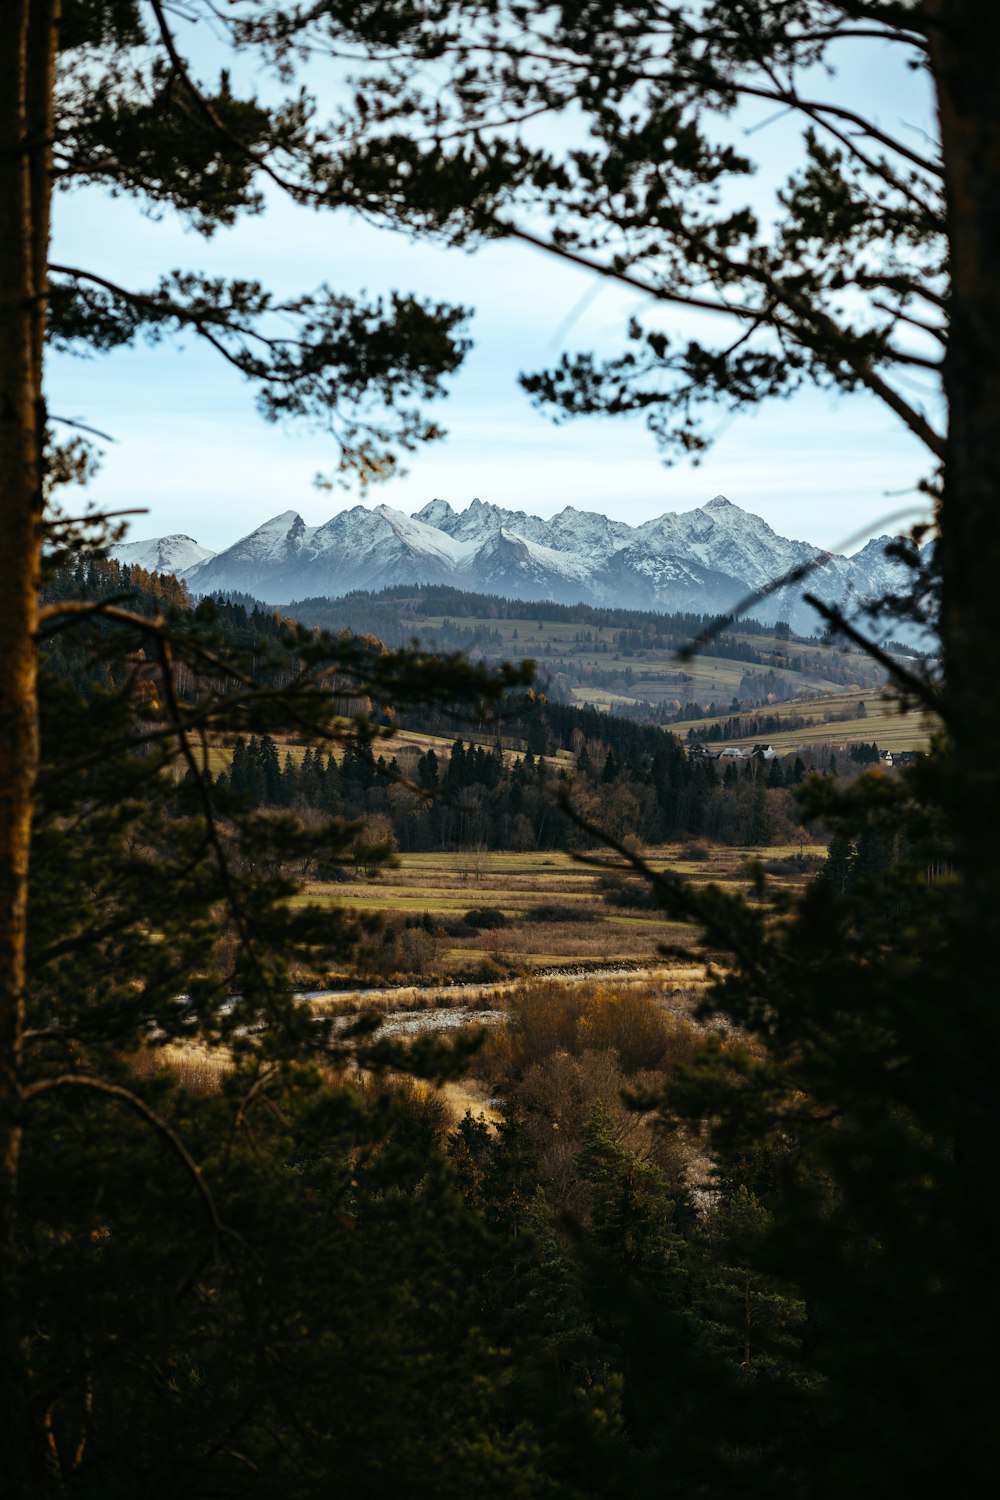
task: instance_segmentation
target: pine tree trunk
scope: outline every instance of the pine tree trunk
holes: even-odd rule
[[[997,69],[1000,52],[1000,7],[975,0],[931,0],[931,62],[936,85],[946,174],[952,289],[950,342],[944,370],[949,419],[941,524],[943,575],[942,626],[954,772],[947,780],[950,824],[956,839],[964,905],[954,939],[954,989],[940,1018],[957,1062],[954,1082],[956,1202],[952,1220],[956,1259],[952,1272],[955,1347],[941,1375],[942,1385],[956,1387],[970,1454],[996,1453],[998,1409],[994,1360],[1000,1329],[1000,1294],[995,1277],[1000,1250],[1000,1123],[996,1100],[1000,1061],[1000,1007],[997,1003],[997,969],[1000,950],[1000,693],[997,682],[1000,580],[1000,120]]]
[[[996,690],[1000,551],[1000,120],[997,99],[997,61],[1000,56],[1000,8],[973,0],[939,0],[932,8],[941,24],[931,32],[946,173],[952,281],[951,334],[944,375],[950,413],[941,535],[944,570],[943,633],[957,764],[955,826],[969,887],[996,940],[998,935],[996,899],[1000,888],[1000,843],[995,825],[1000,802],[1000,695]]]
[[[5,0],[0,6],[0,571],[0,1033],[0,1421],[3,1425],[0,1470],[16,1489],[20,1466],[17,1444],[21,1353],[14,1250],[17,1173],[20,1142],[19,1082],[24,1012],[27,888],[33,794],[38,758],[38,725],[35,640],[40,566],[44,416],[41,380],[49,226],[54,59],[59,0]]]

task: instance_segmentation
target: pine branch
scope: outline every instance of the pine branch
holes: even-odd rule
[[[163,1138],[180,1161],[198,1191],[217,1239],[221,1241],[232,1232],[226,1229],[219,1215],[213,1197],[200,1168],[174,1129],[145,1101],[130,1089],[89,1074],[69,1073],[40,1080],[24,1088],[21,1093],[22,1103],[26,1105],[47,1094],[59,1089],[76,1088],[92,1091],[121,1101],[141,1117]]]
[[[934,686],[907,670],[890,654],[851,624],[839,609],[827,604],[810,593],[803,597],[830,625],[849,639],[867,655],[880,664],[903,689],[929,710],[947,720],[946,706],[947,700]]]

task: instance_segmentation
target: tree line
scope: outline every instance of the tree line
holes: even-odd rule
[[[457,738],[445,755],[432,750],[399,759],[387,741],[379,755],[371,743],[347,748],[340,759],[307,748],[300,756],[281,750],[268,735],[236,740],[230,770],[202,776],[206,785],[235,794],[249,806],[376,820],[398,849],[409,852],[468,848],[526,850],[581,846],[583,836],[559,814],[560,793],[593,810],[600,825],[654,845],[684,837],[706,837],[733,844],[761,845],[790,835],[796,826],[794,802],[784,789],[799,784],[807,770],[801,756],[764,765],[754,760],[727,766],[721,774],[710,759],[688,757],[676,742],[660,744],[652,755],[633,749],[624,760],[601,738],[584,739],[579,728],[572,735],[580,746],[572,773],[526,751],[522,756]],[[178,787],[178,796],[189,806],[193,792],[193,772]]]

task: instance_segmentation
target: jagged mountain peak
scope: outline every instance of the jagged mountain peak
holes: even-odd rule
[[[269,519],[256,528],[250,535],[257,535],[265,533],[285,533],[297,524],[304,526],[305,524],[301,516],[295,510],[289,509]]]
[[[377,589],[392,584],[448,583],[461,589],[567,603],[583,602],[665,610],[721,611],[819,555],[824,561],[809,577],[809,587],[834,602],[883,594],[902,568],[885,555],[886,539],[874,539],[853,559],[828,556],[809,544],[780,536],[762,519],[719,494],[700,507],[680,513],[670,511],[635,527],[606,514],[567,505],[549,519],[475,498],[461,511],[437,497],[411,516],[385,503],[372,507],[356,505],[311,528],[294,509],[281,512],[216,556],[205,553],[184,569],[167,558],[160,567],[182,573],[195,592],[237,588],[282,606],[308,597],[341,595],[357,588]],[[809,630],[818,622],[797,588],[788,587],[760,602],[759,616],[788,619],[794,627]]]
[[[872,537],[859,549],[850,555],[853,559],[866,555],[879,554],[883,553],[886,547],[897,539],[887,534],[883,534],[877,537]]]

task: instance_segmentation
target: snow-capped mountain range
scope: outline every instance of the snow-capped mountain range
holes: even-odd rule
[[[811,544],[780,537],[763,519],[718,496],[699,509],[664,515],[637,526],[568,506],[549,520],[477,500],[459,512],[444,500],[433,500],[411,517],[386,505],[342,511],[320,526],[309,527],[295,511],[282,512],[217,555],[180,535],[118,545],[111,553],[120,561],[178,574],[195,594],[234,590],[277,604],[403,583],[447,583],[462,589],[530,600],[601,604],[665,611],[721,612],[804,563],[823,558],[804,584],[785,588],[753,606],[750,613],[767,621],[786,619],[797,629],[811,630],[819,620],[801,598],[805,590],[836,603],[859,603],[901,586],[903,569],[884,554],[889,537],[876,538],[851,557],[823,553]]]

